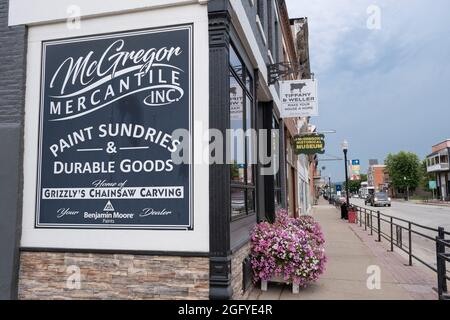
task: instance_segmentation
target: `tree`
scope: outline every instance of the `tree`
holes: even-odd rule
[[[348,188],[350,193],[357,193],[359,190],[361,186],[361,180],[349,180],[349,186]],[[344,181],[344,189],[346,189],[346,184]]]
[[[427,163],[426,159],[422,161],[421,166],[421,181],[420,185],[425,191],[432,192],[432,191],[429,187],[429,181],[431,181],[435,180],[435,178],[434,174],[430,173],[427,172]]]
[[[367,175],[365,174],[361,174],[360,176],[360,180],[349,180],[349,192],[352,193],[358,193],[358,192],[361,187],[361,183],[365,181],[367,181]],[[346,188],[346,184],[344,181],[343,187],[344,185],[344,189]]]
[[[422,177],[421,167],[421,163],[418,156],[414,153],[402,151],[396,154],[389,154],[385,161],[393,187],[405,190],[409,188],[410,189],[414,189],[418,187],[421,181]]]

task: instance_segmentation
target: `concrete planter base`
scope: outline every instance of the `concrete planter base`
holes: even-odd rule
[[[294,283],[285,281],[282,277],[278,276],[275,276],[270,279],[271,280],[265,281],[267,280],[261,280],[261,290],[263,291],[267,291],[268,286],[268,282],[273,282],[291,284],[292,286],[292,293],[294,294],[298,294],[299,292],[299,285]]]

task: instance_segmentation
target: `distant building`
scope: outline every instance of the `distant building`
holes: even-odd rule
[[[432,153],[427,156],[427,172],[435,174],[436,188],[438,199],[450,201],[450,172],[449,163],[450,143],[450,139],[448,139],[432,147]]]
[[[373,165],[369,165],[367,177],[368,181],[368,185],[375,188],[376,191],[387,191],[389,186],[388,185],[389,178],[386,169],[386,165],[372,164]]]

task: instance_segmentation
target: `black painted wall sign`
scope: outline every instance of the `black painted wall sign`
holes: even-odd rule
[[[192,90],[192,24],[154,29],[44,42],[42,48],[43,55],[41,87],[36,228],[102,228],[193,229],[191,183],[192,173],[190,164],[176,165],[171,159],[171,153],[176,152],[181,142],[171,137],[175,129],[187,129],[191,134]]]

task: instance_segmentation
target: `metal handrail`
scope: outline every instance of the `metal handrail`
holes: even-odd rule
[[[437,290],[439,295],[439,299],[448,299],[447,289],[447,285],[446,281],[450,281],[450,276],[447,275],[446,262],[450,262],[450,253],[446,253],[446,248],[450,246],[450,240],[445,239],[445,235],[450,235],[450,232],[446,232],[443,227],[433,228],[416,223],[405,219],[399,218],[366,208],[354,205],[351,206],[357,210],[357,218],[362,228],[364,223],[364,230],[369,230],[371,236],[375,232],[378,238],[376,241],[381,242],[381,238],[390,242],[391,253],[396,247],[408,255],[410,267],[414,259],[427,267],[437,273],[438,281],[438,286]],[[412,235],[416,235],[435,242],[436,246],[436,255],[437,263],[435,267],[425,261],[413,253]],[[416,227],[437,233],[437,237],[433,237],[412,228]],[[382,231],[381,224],[382,222],[388,223],[390,227],[390,235]],[[403,231],[407,232],[408,241],[406,245],[403,242]],[[373,218],[375,217],[377,224],[373,226]],[[396,235],[394,239],[394,227],[396,231]],[[364,213],[364,220],[362,216]]]

